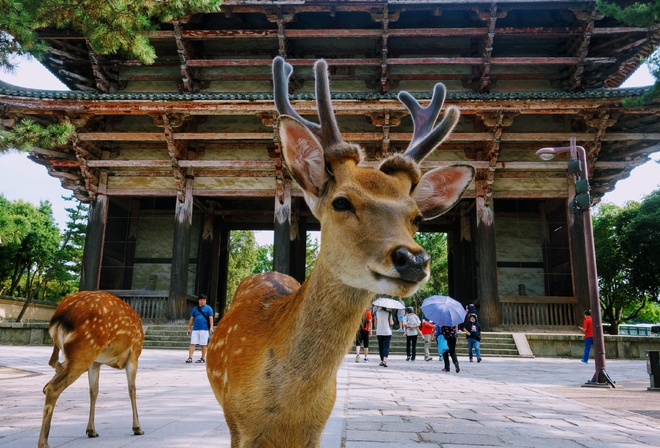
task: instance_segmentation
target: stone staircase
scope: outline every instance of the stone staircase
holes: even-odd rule
[[[187,334],[187,323],[179,325],[155,324],[146,325],[145,330],[145,340],[143,346],[144,348],[167,349],[188,349],[190,342],[190,338]]]
[[[511,333],[500,333],[482,332],[482,338],[480,348],[482,357],[519,357],[520,355],[515,342]],[[390,354],[402,355],[406,355],[406,340],[404,334],[393,330],[393,335],[390,347]],[[461,334],[457,339],[456,352],[458,356],[462,357],[467,355],[467,341],[464,335]],[[418,336],[417,351],[416,358],[419,360],[424,358],[424,344],[422,339]],[[370,353],[378,354],[378,347],[375,335],[370,338]],[[437,345],[435,341],[431,343],[431,355],[437,359]]]
[[[188,349],[190,339],[186,332],[187,327],[185,323],[180,325],[152,324],[146,326],[144,348],[163,349]],[[482,332],[481,351],[482,357],[519,357],[519,353],[511,333],[498,333]],[[399,355],[405,355],[406,340],[403,333],[394,330],[389,353]],[[457,340],[457,354],[462,357],[467,355],[467,339],[461,334]],[[377,357],[378,351],[377,339],[375,335],[370,338],[370,352]],[[417,348],[417,360],[424,358],[424,347],[423,340],[419,336]],[[431,355],[437,359],[437,344],[432,341]],[[354,346],[349,350],[354,353]]]

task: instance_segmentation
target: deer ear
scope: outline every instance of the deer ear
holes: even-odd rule
[[[443,167],[437,168],[424,174],[412,193],[412,197],[417,203],[419,209],[425,219],[432,219],[450,210],[460,199],[463,193],[469,185],[474,177],[475,173],[474,168],[468,165],[457,165],[459,166]]]
[[[323,148],[320,143],[311,131],[296,119],[286,115],[281,115],[278,119],[277,127],[285,163],[296,181],[304,191],[306,198],[314,203],[322,193],[328,177],[325,164]]]

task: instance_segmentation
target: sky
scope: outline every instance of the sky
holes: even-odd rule
[[[0,194],[10,201],[23,200],[38,205],[40,201],[49,200],[53,206],[54,217],[60,228],[64,228],[67,218],[65,208],[73,207],[73,202],[67,202],[62,198],[70,196],[70,191],[62,188],[59,180],[48,175],[46,168],[27,159],[27,155],[22,153],[0,154]],[[630,200],[639,201],[646,195],[657,189],[660,184],[660,162],[660,151],[652,155],[652,160],[634,169],[628,178],[617,182],[615,190],[604,195],[602,202],[622,206]],[[21,60],[16,71],[12,74],[4,72],[0,69],[0,80],[17,86],[49,90],[68,90],[49,71],[36,61]],[[646,66],[641,66],[622,86],[629,87],[651,85],[654,81]],[[272,241],[272,232],[259,232],[257,239],[260,244],[267,244]]]

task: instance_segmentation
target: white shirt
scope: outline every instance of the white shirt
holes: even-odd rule
[[[406,336],[414,336],[418,334],[418,330],[421,322],[418,316],[414,314],[410,313],[411,314],[407,314],[404,320],[404,324],[406,327]]]
[[[390,312],[382,309],[379,309],[376,314],[376,336],[385,336],[392,335],[392,332],[389,321],[390,317]]]

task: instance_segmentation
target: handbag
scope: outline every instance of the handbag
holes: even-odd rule
[[[449,349],[446,339],[443,337],[439,337],[435,339],[437,339],[438,347],[438,352],[442,354],[443,353]]]

